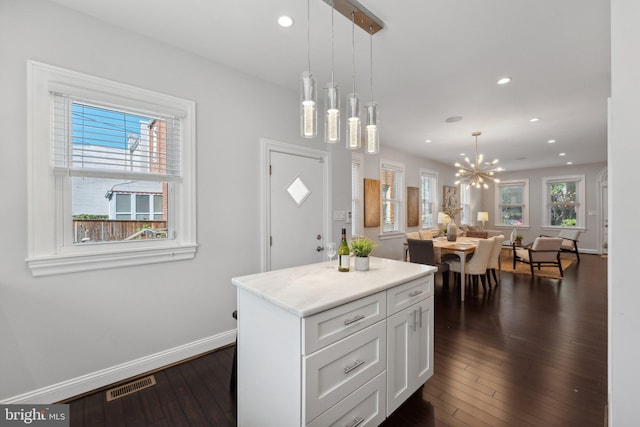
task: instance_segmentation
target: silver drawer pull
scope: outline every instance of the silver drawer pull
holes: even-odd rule
[[[365,420],[365,418],[356,418],[358,417],[354,418],[354,423],[349,426],[344,426],[347,427],[356,427],[363,423]]]
[[[356,322],[365,318],[365,316],[363,315],[357,315],[353,318],[344,320],[344,325],[348,325]]]
[[[354,364],[351,366],[345,367],[344,369],[344,373],[347,374],[365,363],[365,361],[363,361],[355,360]]]
[[[424,292],[421,290],[417,290],[409,294],[410,297],[414,297]]]

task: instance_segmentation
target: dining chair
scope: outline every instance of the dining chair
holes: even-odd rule
[[[477,285],[479,277],[484,290],[486,290],[486,286],[485,281],[487,268],[494,244],[494,238],[489,239],[479,239],[475,251],[469,260],[465,262],[465,275],[469,280],[473,277],[473,282]],[[450,270],[456,273],[461,273],[461,265],[459,260],[447,261]]]
[[[530,265],[531,272],[531,276],[534,277],[534,265],[540,269],[542,265],[549,266],[558,266],[561,278],[563,274],[562,266],[560,260],[561,247],[563,238],[537,237],[531,245],[518,248],[514,246],[514,256],[513,265],[514,271],[516,266],[516,260]]]
[[[407,239],[408,244],[409,256],[410,262],[434,266],[438,269],[436,273],[441,273],[442,275],[443,286],[448,286],[449,282],[449,265],[445,263],[438,263],[436,260],[435,251],[433,243],[433,240],[429,240]]]
[[[491,289],[491,274],[493,277],[493,279],[496,285],[498,284],[500,275],[500,262],[501,254],[503,247],[502,245],[505,240],[505,235],[498,235],[493,237],[494,243],[487,267],[486,275],[489,286]],[[499,272],[496,276],[496,269]]]

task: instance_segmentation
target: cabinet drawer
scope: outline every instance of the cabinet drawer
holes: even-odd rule
[[[384,421],[386,411],[385,407],[386,397],[386,373],[383,372],[366,384],[325,412],[306,426],[311,427],[331,427],[356,426],[360,427],[371,426],[377,426]]]
[[[387,312],[389,316],[415,303],[433,295],[433,274],[419,278],[387,290]]]
[[[313,354],[303,358],[303,389],[306,393],[303,410],[305,423],[310,421],[385,370],[386,366],[386,322],[381,321],[346,338],[328,346]]]
[[[377,322],[386,317],[386,292],[381,292],[331,309],[303,319],[303,345],[302,354],[307,355]]]

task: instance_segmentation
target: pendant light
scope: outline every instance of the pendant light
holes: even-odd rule
[[[308,69],[301,74],[300,85],[300,128],[301,136],[305,138],[313,138],[317,136],[317,98],[316,85],[311,72],[310,57],[310,9],[309,0],[307,0],[307,43]]]
[[[339,99],[339,92],[337,84],[334,81],[334,2],[332,0],[331,5],[331,82],[325,87],[325,142],[330,143],[335,143],[340,141],[340,122]]]
[[[484,187],[485,189],[489,188],[488,182],[500,182],[500,179],[494,177],[495,172],[499,172],[503,169],[499,167],[495,168],[494,165],[499,162],[497,159],[489,163],[489,162],[484,163],[482,154],[478,155],[478,137],[482,133],[478,131],[471,134],[475,137],[475,164],[467,157],[465,159],[467,165],[463,165],[457,162],[453,165],[459,169],[455,176],[459,178],[454,185],[465,184],[467,189],[471,187],[480,188]]]
[[[367,154],[377,154],[379,151],[379,135],[378,120],[377,107],[374,102],[373,93],[373,50],[372,46],[373,32],[373,27],[370,27],[370,79],[371,101],[365,108],[366,112],[365,125],[365,145]]]
[[[360,108],[360,101],[355,89],[355,12],[352,12],[352,72],[353,90],[347,99],[347,114],[346,147],[353,150],[361,148],[361,131]]]

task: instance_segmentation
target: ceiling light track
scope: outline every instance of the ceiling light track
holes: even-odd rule
[[[357,1],[355,0],[322,0],[330,6],[333,4],[334,9],[351,21],[352,19],[352,14],[355,14],[355,24],[361,28],[369,34],[374,34],[383,29],[384,25],[383,21],[376,16]]]

